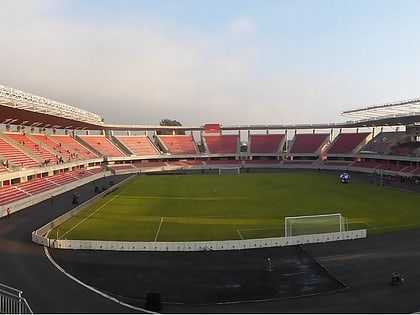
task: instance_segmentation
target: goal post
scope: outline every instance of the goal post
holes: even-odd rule
[[[238,175],[240,174],[240,168],[238,167],[220,167],[218,170],[218,175],[225,175],[229,174]]]
[[[347,222],[346,218],[339,213],[333,214],[311,215],[305,216],[301,216],[285,217],[285,237],[292,236],[328,233],[338,232],[342,232],[347,231]]]

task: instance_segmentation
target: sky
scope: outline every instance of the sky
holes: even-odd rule
[[[162,118],[175,119],[187,126],[201,126],[207,123],[219,123],[223,125],[287,124],[343,122],[349,119],[341,115],[343,111],[420,97],[420,1],[412,0],[159,0],[0,0],[0,85],[5,85],[81,108],[101,115],[106,123],[157,125]]]

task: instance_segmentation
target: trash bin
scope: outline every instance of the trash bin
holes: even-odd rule
[[[76,193],[75,195],[74,193],[72,203],[75,204],[79,204],[79,197]]]

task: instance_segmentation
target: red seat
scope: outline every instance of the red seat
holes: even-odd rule
[[[250,135],[249,144],[250,142],[250,152],[253,153],[275,153],[279,151],[280,150],[280,146],[284,138],[284,134],[266,134],[262,135]]]

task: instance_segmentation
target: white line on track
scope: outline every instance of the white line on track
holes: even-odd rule
[[[161,217],[160,223],[156,234],[155,237],[154,242],[156,242],[158,238],[162,224],[165,217]]]
[[[155,314],[156,313],[142,308],[137,307],[121,301],[95,288],[88,285],[67,272],[59,265],[55,261],[51,256],[49,253],[48,249],[49,248],[44,246],[44,251],[49,261],[61,272],[69,278],[74,281],[80,285],[101,296],[116,303],[126,307],[134,310],[151,314]]]

